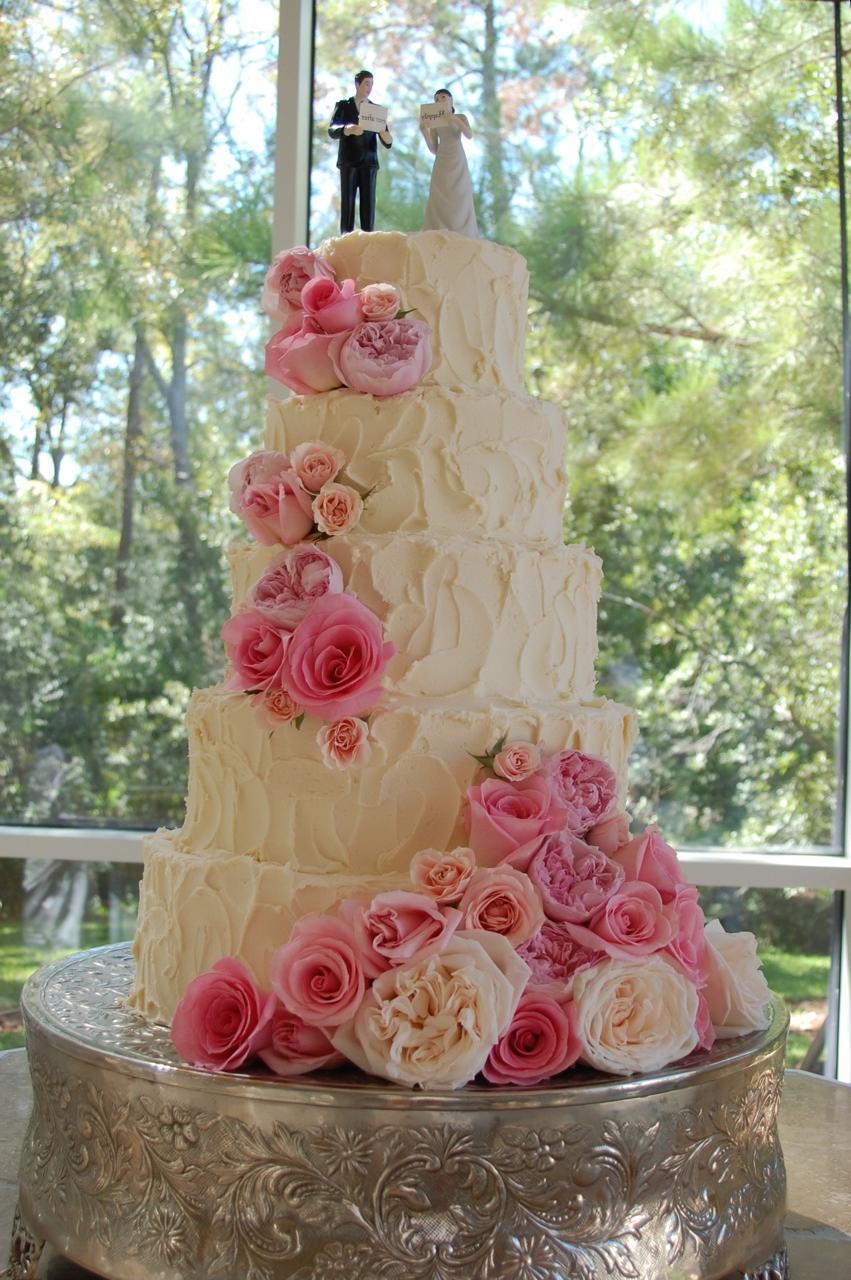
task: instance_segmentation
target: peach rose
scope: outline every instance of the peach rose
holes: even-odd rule
[[[461,898],[476,868],[475,855],[470,848],[458,847],[450,851],[444,852],[429,849],[421,851],[413,857],[410,868],[411,881],[419,892],[429,895],[442,905],[456,904]]]
[[[365,286],[361,291],[360,295],[364,319],[369,321],[388,320],[396,318],[401,306],[401,299],[398,291],[392,284],[384,283],[376,283]]]
[[[323,486],[332,482],[345,464],[345,456],[341,450],[315,442],[305,442],[295,447],[290,456],[290,465],[296,473],[304,488],[311,494],[318,494]]]
[[[315,522],[321,532],[329,536],[345,534],[359,522],[363,509],[363,501],[359,494],[350,486],[339,483],[329,483],[324,486],[313,500],[312,509]]]
[[[368,724],[358,717],[348,716],[322,726],[315,737],[321,750],[324,763],[329,767],[343,769],[367,764],[371,756]]]
[[[621,813],[617,813],[591,827],[585,837],[587,843],[597,848],[609,857],[613,857],[630,839],[630,828],[628,815]]]
[[[269,689],[255,695],[252,699],[252,705],[256,707],[262,720],[273,729],[281,724],[290,723],[303,713],[304,709],[295,703],[288,691],[282,689]]]
[[[526,778],[540,767],[541,761],[541,754],[539,748],[531,743],[519,742],[505,748],[494,757],[493,770],[500,777],[508,781],[519,782]]]
[[[666,958],[657,955],[630,960],[611,958],[576,974],[572,985],[577,1034],[583,1046],[582,1059],[596,1069],[617,1075],[643,1074],[658,1070],[688,1055],[697,1045],[698,994],[694,985]]]
[[[413,964],[388,970],[376,979],[353,1019],[338,1028],[331,1039],[336,1047],[362,1070],[408,1086],[459,1089],[480,1073],[492,1048],[509,1027],[529,976],[529,969],[506,940],[498,934],[460,930],[441,952]]]
[[[705,927],[705,994],[713,1026],[719,1039],[731,1038],[766,1028],[770,1022],[770,993],[757,952],[756,938],[749,932],[726,933],[719,920],[710,920]]]
[[[481,868],[473,874],[459,904],[466,929],[480,929],[502,935],[517,948],[537,933],[544,921],[544,914],[540,895],[527,875],[508,866]]]

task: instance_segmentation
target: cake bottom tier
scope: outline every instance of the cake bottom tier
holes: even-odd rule
[[[326,764],[315,736],[321,722],[309,716],[299,730],[293,723],[270,728],[260,720],[249,696],[212,689],[193,694],[187,719],[189,743],[189,789],[185,822],[175,846],[187,853],[222,851],[289,866],[297,872],[365,876],[407,871],[412,857],[423,848],[447,849],[467,842],[462,812],[466,794],[480,770],[474,756],[484,754],[501,736],[538,743],[549,752],[578,749],[607,760],[618,776],[622,799],[626,793],[627,758],[638,731],[633,711],[602,699],[529,707],[494,704],[485,706],[440,704],[387,699],[369,716],[371,756],[364,766],[339,769]]]

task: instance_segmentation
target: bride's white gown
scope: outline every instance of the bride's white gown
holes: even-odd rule
[[[470,175],[460,131],[452,126],[444,126],[431,131],[437,147],[424,219],[424,230],[448,230],[478,238],[478,231]]]

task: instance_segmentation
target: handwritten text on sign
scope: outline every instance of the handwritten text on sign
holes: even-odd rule
[[[433,103],[421,104],[420,111],[420,124],[429,127],[434,127],[448,119],[451,113],[444,105]]]
[[[360,106],[359,115],[359,124],[364,130],[375,132],[382,132],[387,128],[388,108],[369,102],[365,102]]]

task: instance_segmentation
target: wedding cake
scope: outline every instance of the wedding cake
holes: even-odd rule
[[[654,827],[633,837],[626,817],[628,756],[638,731],[632,710],[594,695],[601,562],[590,548],[563,544],[565,424],[558,408],[529,396],[523,384],[528,278],[522,257],[504,246],[442,232],[354,234],[280,256],[267,277],[264,304],[283,326],[267,347],[267,371],[298,394],[270,400],[264,446],[230,472],[231,502],[254,538],[230,551],[234,613],[222,632],[231,665],[222,685],[194,693],[188,714],[189,782],[185,825],[148,838],[136,941],[134,1007],[151,1020],[172,1023],[180,1053],[198,1065],[232,1070],[256,1055],[282,1075],[348,1060],[402,1083],[459,1087],[483,1069],[492,1082],[533,1083],[578,1061],[620,1074],[654,1069],[724,1037],[767,1026],[767,992],[750,937],[708,927],[671,850]],[[430,1014],[475,1031],[420,1072]],[[215,999],[231,1001],[241,1037],[214,1050],[200,1029]],[[400,1019],[421,1038],[407,1066],[387,1043]],[[523,1035],[539,1047],[545,1031],[560,1045],[542,1066],[540,1046],[523,1068]],[[410,1013],[426,990],[437,1011]]]

